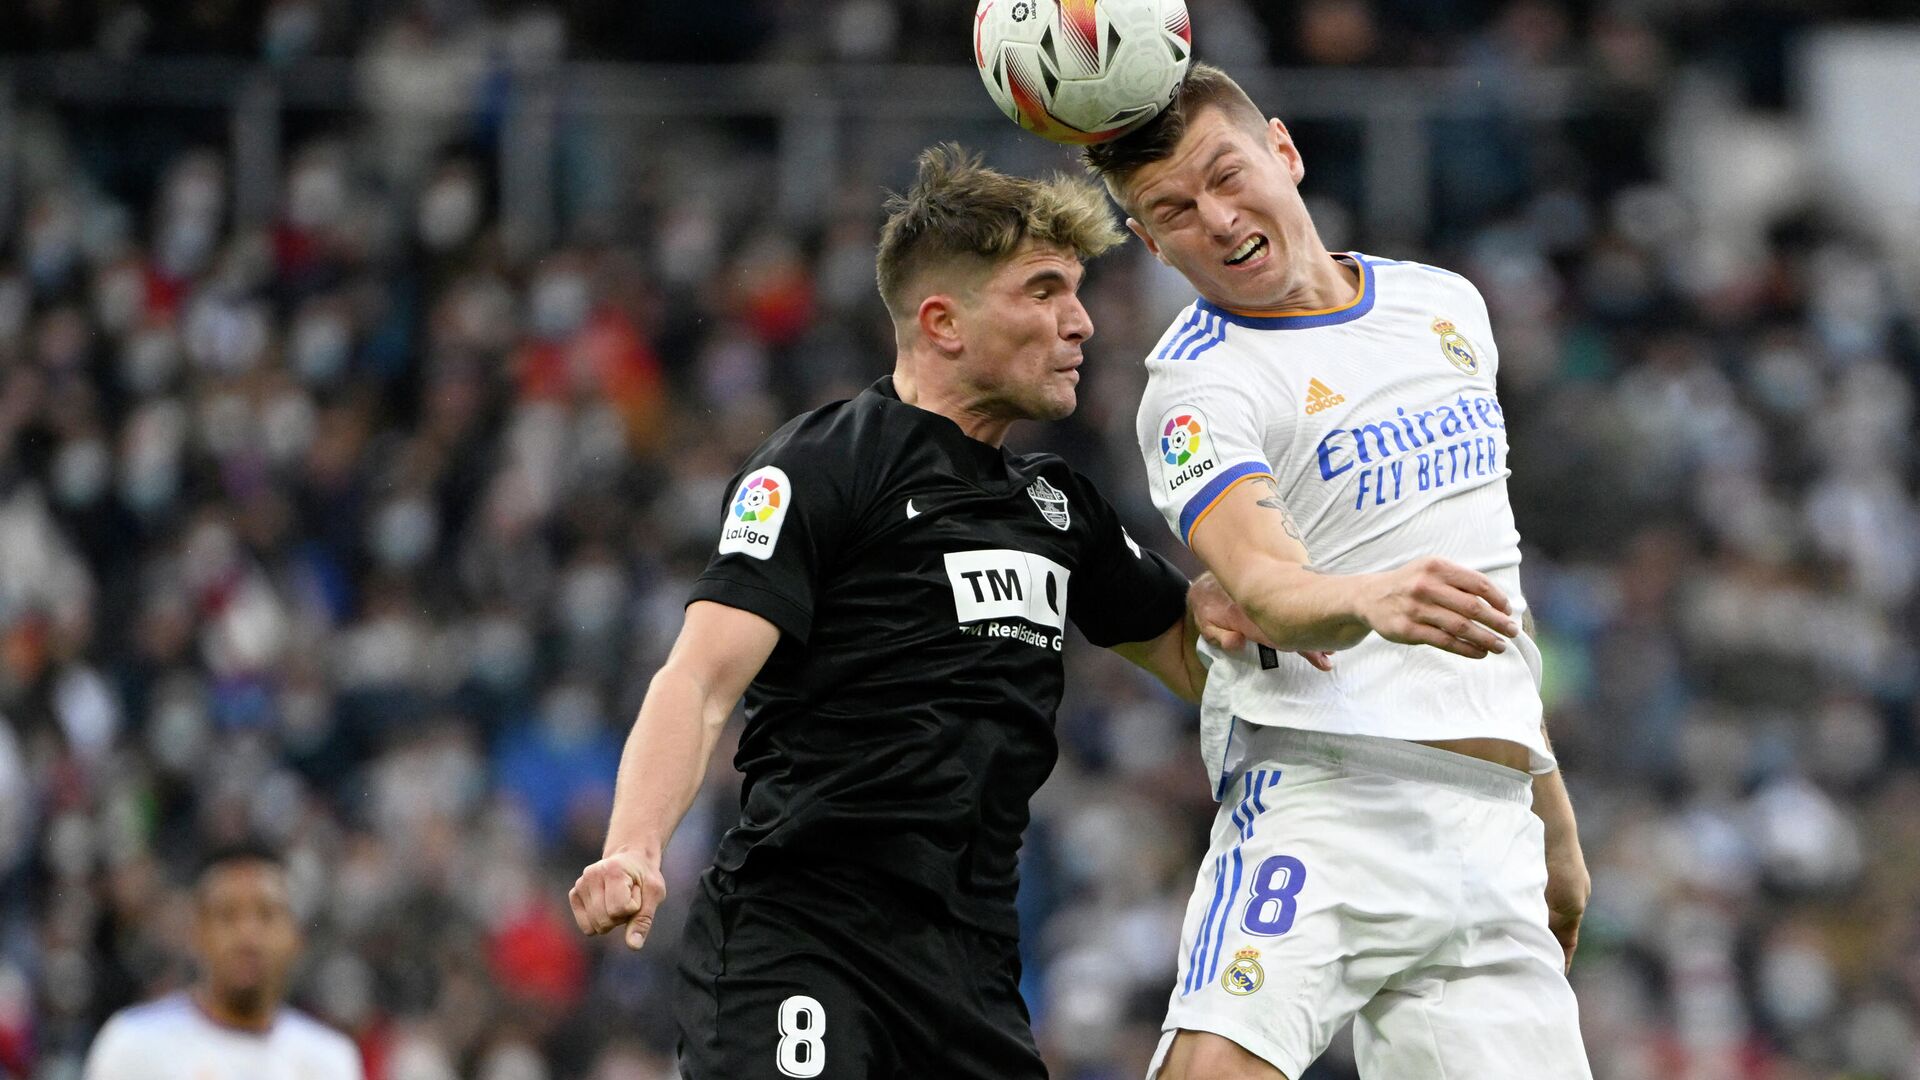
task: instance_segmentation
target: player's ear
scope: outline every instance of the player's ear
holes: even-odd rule
[[[1162,264],[1167,264],[1167,260],[1153,238],[1138,220],[1130,216],[1126,220],[1126,226],[1132,233],[1140,239],[1150,253]]]
[[[1287,162],[1292,181],[1296,186],[1304,180],[1304,162],[1284,122],[1277,118],[1270,118],[1267,127],[1269,145],[1275,154]]]
[[[960,307],[955,298],[947,294],[933,294],[923,299],[916,313],[916,321],[921,335],[942,353],[952,355],[961,351],[963,344],[960,321]]]

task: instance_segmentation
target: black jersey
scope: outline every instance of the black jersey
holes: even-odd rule
[[[1063,692],[1063,638],[1068,620],[1093,644],[1106,646],[1155,638],[1182,616],[1186,583],[1178,569],[1133,542],[1094,486],[1053,455],[1013,455],[967,436],[950,419],[900,402],[888,378],[849,400],[801,415],[763,443],[731,486],[718,552],[692,591],[692,600],[710,600],[759,614],[782,630],[781,640],[746,693],[747,725],[734,763],[744,775],[741,821],[722,839],[717,865],[736,872],[761,853],[856,862],[937,894],[956,917],[994,933],[1013,934],[1018,849],[1033,795],[1056,763],[1054,713]]]

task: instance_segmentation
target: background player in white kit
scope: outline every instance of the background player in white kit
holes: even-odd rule
[[[103,1028],[88,1054],[84,1080],[365,1080],[358,1049],[344,1036],[284,1003],[289,974],[300,949],[300,931],[291,905],[285,867],[270,849],[246,845],[223,849],[209,856],[196,884],[195,952],[200,965],[199,979],[192,988],[116,1013]]]
[[[1344,1022],[1354,1019],[1358,1065],[1368,1080],[1589,1078],[1566,972],[1590,887],[1569,803],[1542,727],[1538,651],[1522,628],[1518,538],[1506,492],[1507,446],[1494,384],[1498,362],[1484,301],[1463,277],[1428,266],[1325,251],[1298,191],[1302,158],[1281,121],[1266,119],[1224,72],[1196,64],[1173,104],[1139,131],[1086,152],[1147,247],[1201,293],[1152,352],[1138,430],[1156,505],[1278,648],[1246,648],[1214,660],[1202,713],[1202,749],[1223,801],[1185,923],[1176,987],[1150,1077],[1298,1078]],[[1329,674],[1287,650],[1340,649]]]

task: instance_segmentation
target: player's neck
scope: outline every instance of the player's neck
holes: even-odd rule
[[[1342,308],[1353,302],[1362,283],[1361,274],[1346,256],[1324,252],[1316,238],[1308,245],[1302,245],[1302,252],[1286,275],[1287,287],[1277,295],[1263,298],[1259,303],[1231,302],[1213,297],[1207,298],[1218,305],[1234,310],[1251,310],[1262,313],[1317,312]]]
[[[262,994],[258,1008],[251,1010],[235,1006],[232,1002],[223,1001],[202,983],[189,992],[193,1003],[206,1018],[219,1027],[262,1035],[271,1030],[278,1011],[277,1001],[272,995]]]
[[[949,387],[944,388],[918,378],[911,364],[903,362],[897,364],[893,377],[895,393],[903,403],[943,416],[955,423],[966,436],[995,448],[1001,447],[1013,422],[1011,418],[993,415],[972,407]]]

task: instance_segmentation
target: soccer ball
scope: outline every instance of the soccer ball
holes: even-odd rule
[[[1058,142],[1083,145],[1111,140],[1142,124],[1170,103],[1189,66],[1192,28],[1184,0],[981,0],[975,15],[974,58],[987,89],[1002,112],[1028,130]]]

